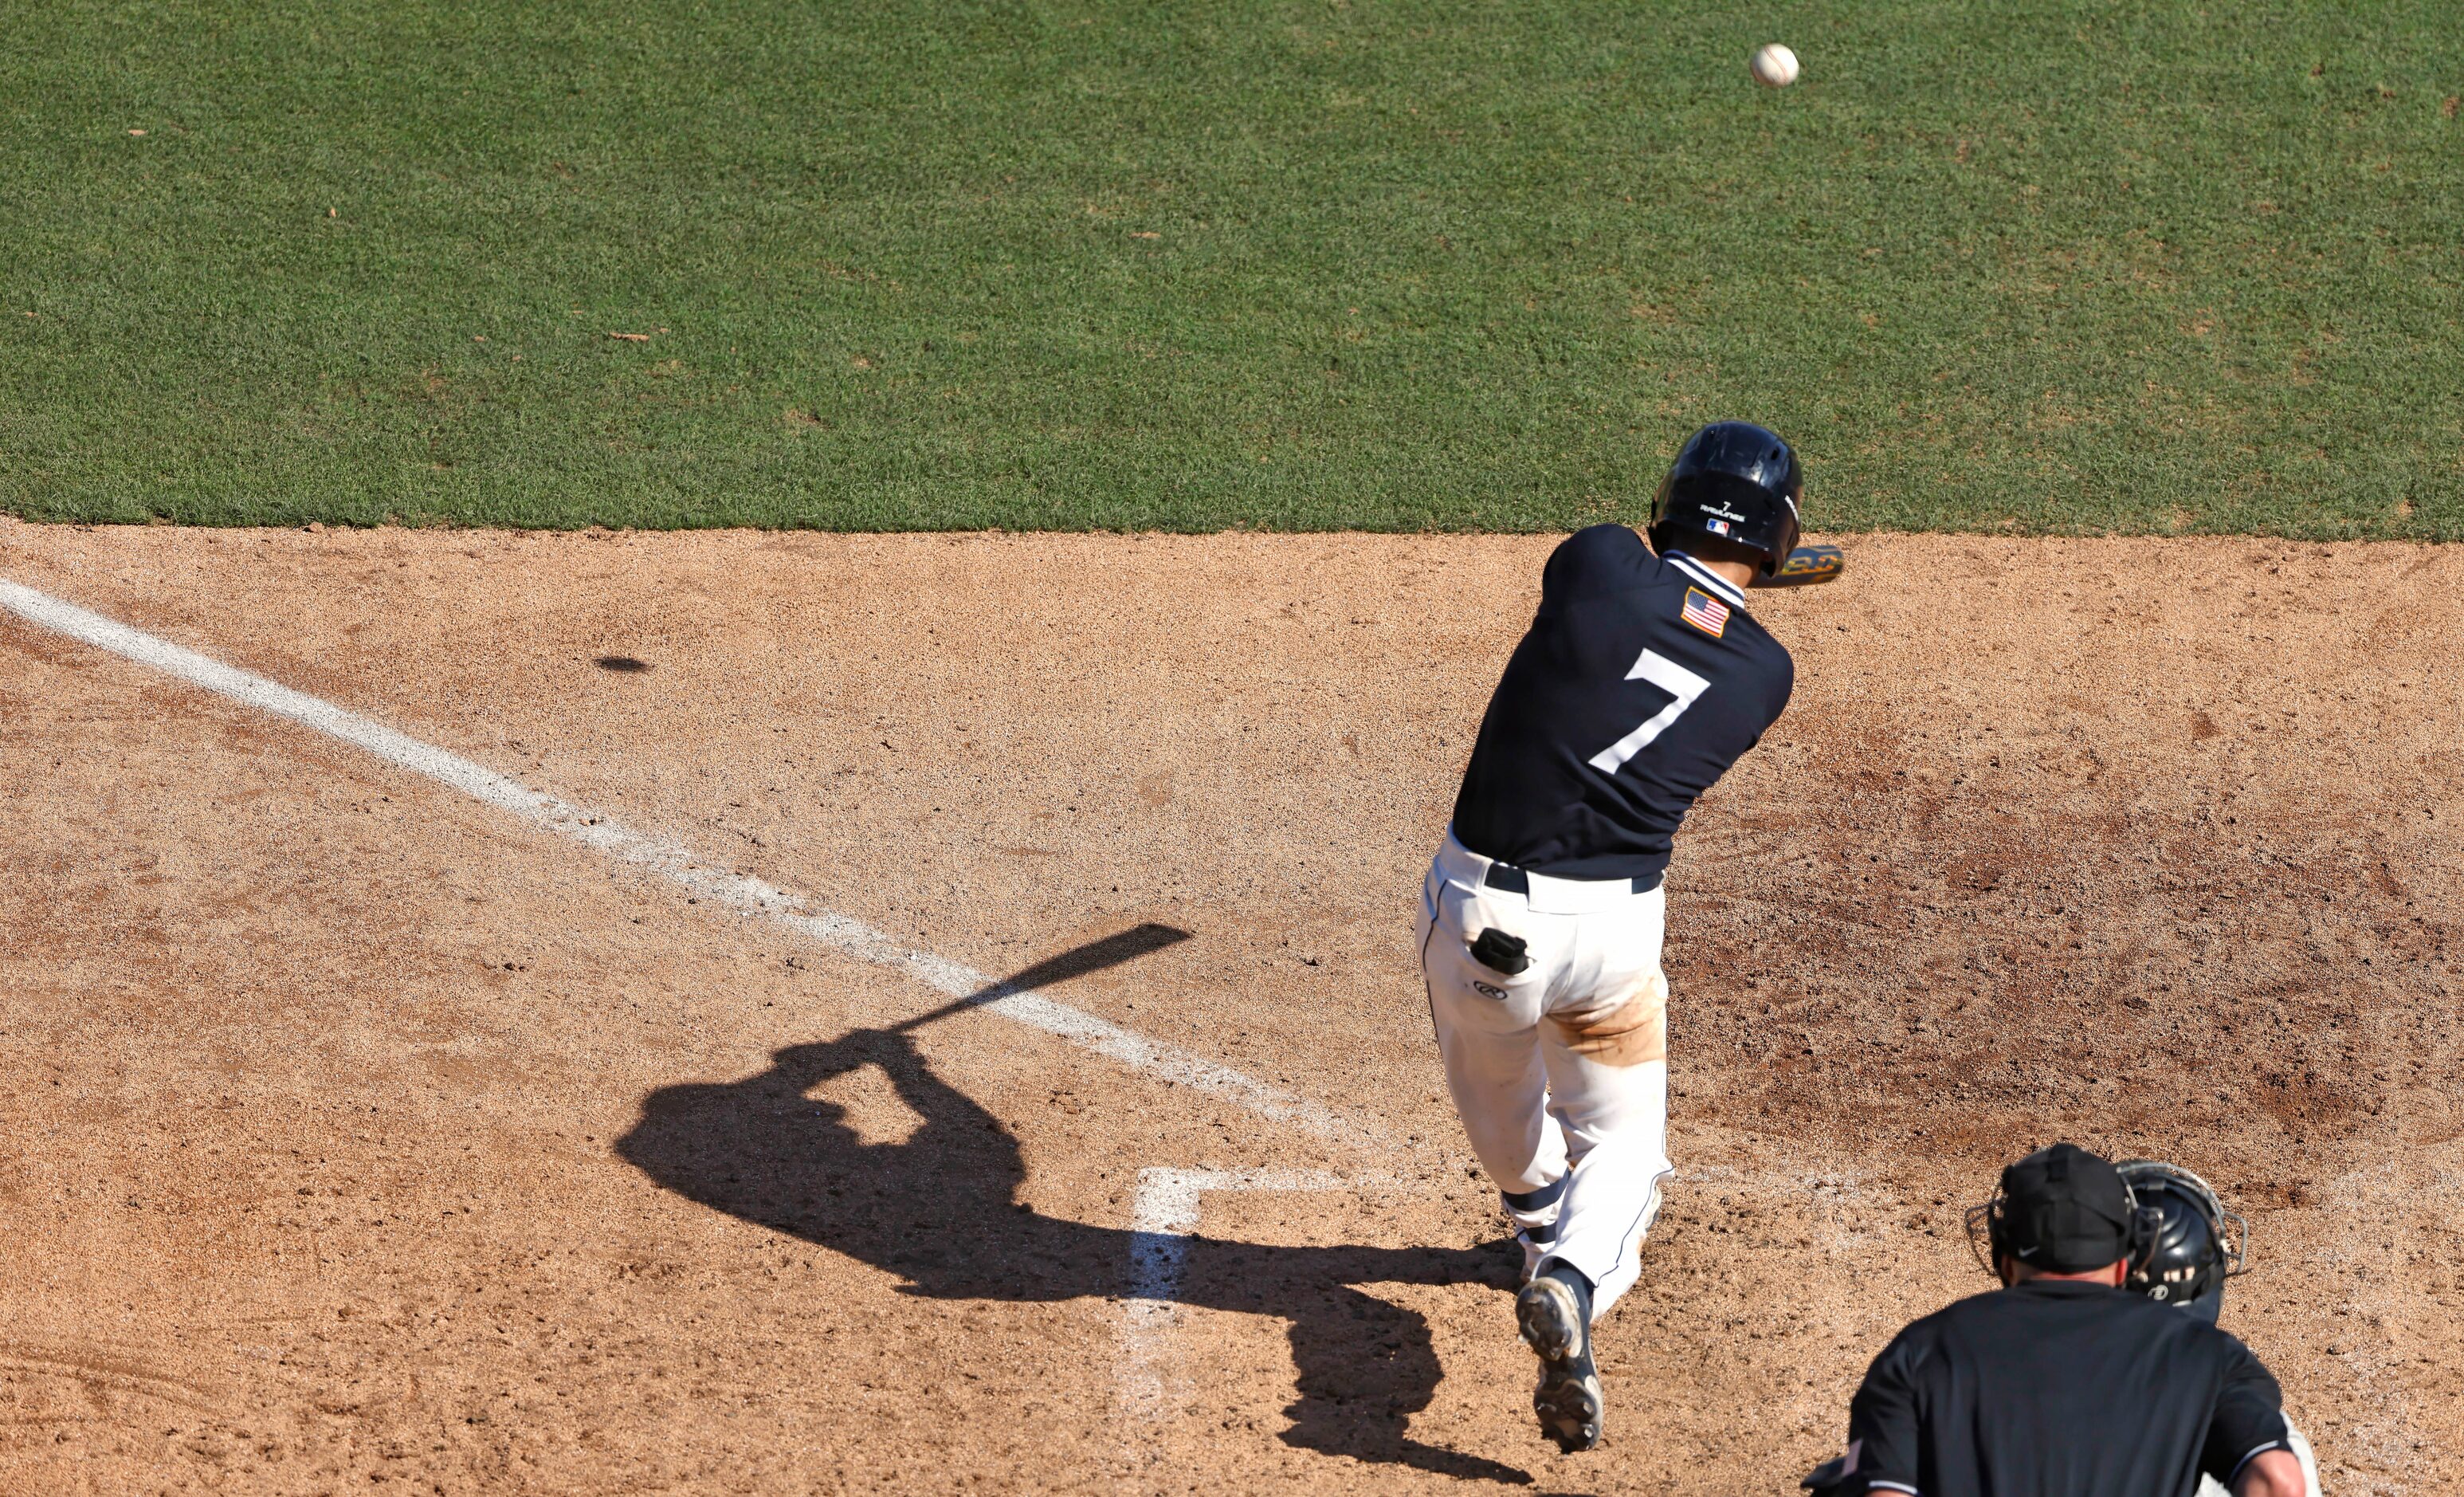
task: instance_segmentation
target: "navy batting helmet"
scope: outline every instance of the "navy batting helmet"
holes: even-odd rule
[[[1802,485],[1801,464],[1791,447],[1771,430],[1744,421],[1721,421],[1702,428],[1684,442],[1656,494],[1648,534],[1656,549],[1683,548],[1689,537],[1705,536],[1721,539],[1760,554],[1762,574],[1772,575],[1797,543]]]

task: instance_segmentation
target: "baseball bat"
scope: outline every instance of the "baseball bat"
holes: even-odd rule
[[[1837,579],[1844,569],[1844,554],[1839,547],[1831,544],[1795,547],[1771,576],[1757,576],[1754,585],[1758,587],[1800,586],[1826,583]]]

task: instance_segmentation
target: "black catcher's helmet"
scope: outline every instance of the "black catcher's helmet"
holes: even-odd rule
[[[1713,536],[1760,553],[1762,575],[1771,576],[1795,546],[1799,533],[1798,504],[1803,487],[1800,460],[1787,443],[1770,429],[1741,421],[1722,421],[1702,428],[1684,442],[1656,494],[1648,533],[1655,549],[1683,548],[1689,536]]]
[[[2153,1213],[2151,1239],[2144,1258],[2133,1263],[2126,1287],[2161,1302],[2176,1305],[2211,1323],[2219,1317],[2225,1279],[2246,1270],[2246,1223],[2241,1217],[2225,1208],[2211,1188],[2197,1176],[2176,1166],[2153,1160],[2123,1160],[2117,1165],[2141,1208]]]

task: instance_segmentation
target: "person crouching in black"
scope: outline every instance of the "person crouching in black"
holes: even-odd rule
[[[2006,1168],[1995,1199],[1978,1209],[2003,1289],[1964,1299],[1907,1326],[1874,1361],[1851,1404],[1847,1453],[1808,1477],[1804,1486],[1828,1495],[1892,1491],[1936,1497],[2192,1497],[2208,1475],[2236,1497],[2302,1497],[2308,1484],[2290,1446],[2277,1381],[2241,1341],[2208,1322],[2123,1288],[2132,1262],[2155,1229],[2112,1163],[2066,1142],[2055,1144]]]

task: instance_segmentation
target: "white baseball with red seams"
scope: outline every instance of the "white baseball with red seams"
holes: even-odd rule
[[[1756,81],[1768,87],[1778,88],[1789,86],[1799,75],[1799,62],[1793,50],[1782,44],[1771,43],[1754,52],[1749,63],[1749,69]]]

